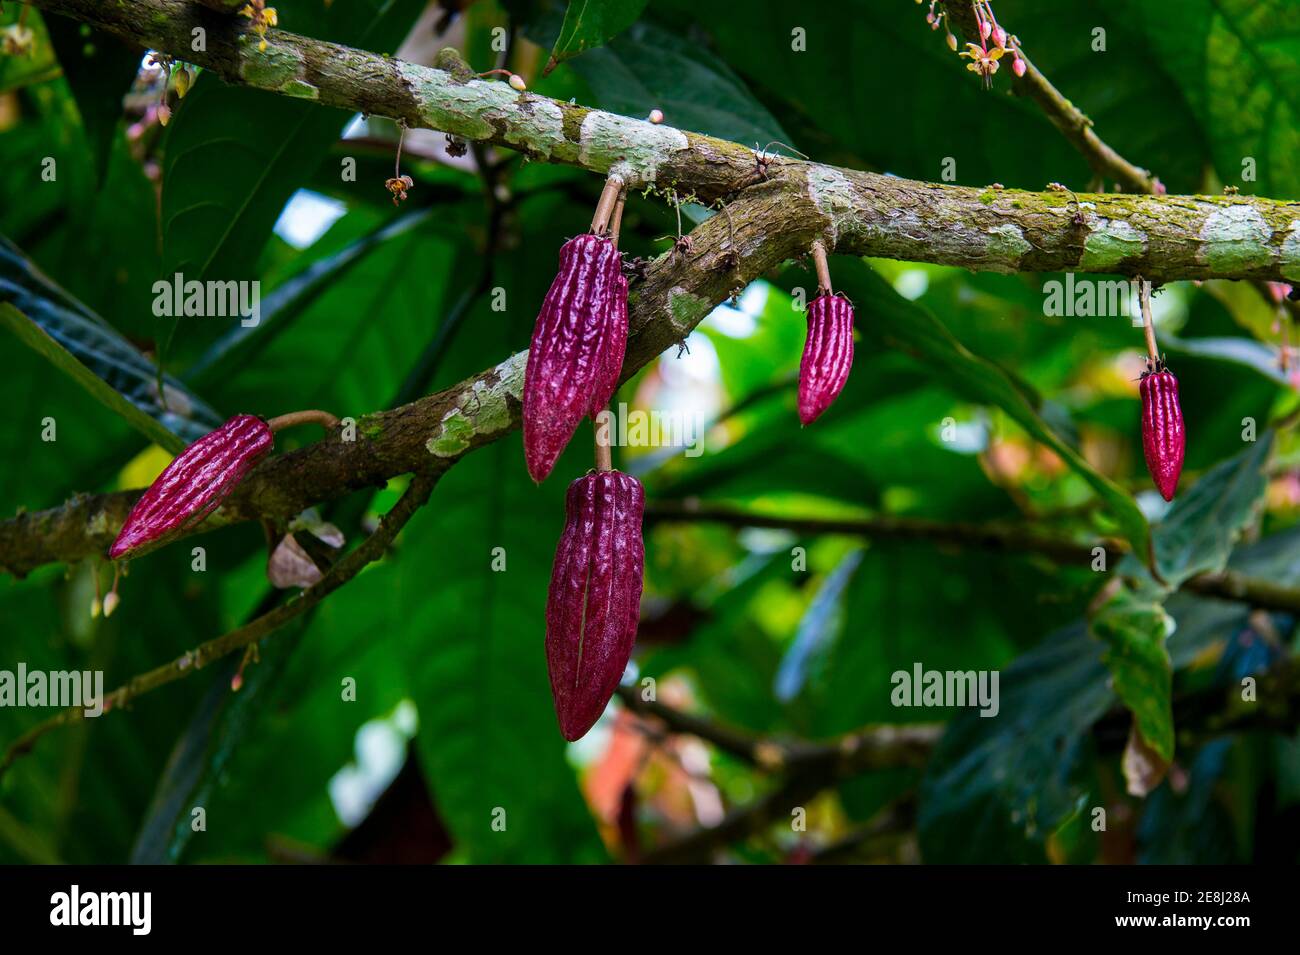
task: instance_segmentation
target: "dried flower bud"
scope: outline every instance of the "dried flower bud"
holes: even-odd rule
[[[90,615],[92,619],[97,618],[101,615],[103,608],[101,597],[97,596],[92,600]]]
[[[853,336],[854,310],[848,299],[838,294],[817,296],[807,307],[808,330],[800,368],[798,409],[802,424],[808,425],[821,415],[842,390],[851,370],[854,349]]]
[[[599,718],[618,685],[633,649],[639,617],[644,555],[641,532],[645,493],[638,479],[614,470],[589,473],[570,484],[566,501],[566,525],[557,547],[548,597],[546,624],[546,651],[553,696],[562,734],[571,741],[581,738]]]
[[[131,556],[160,544],[173,535],[200,521],[216,508],[243,478],[271,449],[273,436],[266,422],[253,415],[237,415],[216,430],[194,442],[172,461],[134,506],[109,552],[109,558],[116,559]]]
[[[184,98],[191,87],[193,79],[188,67],[184,65],[180,65],[175,71],[173,76],[175,89],[179,98]]]
[[[560,251],[560,269],[544,300],[534,330],[525,374],[523,418],[525,456],[530,475],[540,483],[549,473],[583,417],[599,410],[595,400],[609,388],[609,365],[618,323],[616,300],[626,298],[626,284],[621,282],[621,259],[615,245],[608,239],[588,233],[567,241]],[[621,348],[617,361],[621,369]]]
[[[1185,445],[1185,430],[1179,400],[1177,379],[1157,360],[1154,370],[1149,370],[1143,374],[1140,384],[1142,404],[1142,436],[1145,461],[1157,488],[1167,502],[1173,499],[1184,461]]]
[[[156,116],[161,126],[166,127],[170,121],[171,115],[171,110],[165,103],[158,106],[156,112]]]

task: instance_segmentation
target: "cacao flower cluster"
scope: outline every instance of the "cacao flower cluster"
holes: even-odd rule
[[[238,415],[192,444],[175,458],[135,504],[109,551],[109,557],[115,560],[135,555],[162,542],[176,533],[199,522],[214,510],[254,466],[271,450],[274,436],[266,421],[253,415]]]
[[[642,522],[645,501],[643,486],[635,477],[616,471],[594,471],[574,481],[567,490],[566,523],[557,548],[553,566],[546,612],[546,655],[555,708],[563,736],[570,741],[580,739],[600,717],[618,685],[631,655],[638,625],[644,558]]]
[[[854,310],[848,299],[840,294],[821,294],[807,306],[807,336],[800,366],[798,407],[799,417],[804,425],[810,424],[820,416],[839,394],[847,381],[852,365],[854,349],[853,336]]]
[[[1172,501],[1182,471],[1185,449],[1185,431],[1180,405],[1177,379],[1158,359],[1143,373],[1140,383],[1140,392],[1142,403],[1142,437],[1145,461],[1149,472],[1158,490],[1166,501]]]
[[[547,477],[584,416],[594,416],[607,404],[617,387],[627,342],[627,283],[622,274],[621,256],[611,239],[587,233],[567,241],[560,251],[560,268],[545,298],[534,329],[525,373],[523,416],[525,458],[530,475],[538,484]]]

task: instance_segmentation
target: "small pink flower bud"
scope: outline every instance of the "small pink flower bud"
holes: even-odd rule
[[[995,26],[992,31],[992,39],[995,45],[999,48],[1005,48],[1007,35],[1001,26]]]
[[[1016,77],[1023,77],[1026,72],[1026,65],[1024,60],[1018,56],[1013,59],[1012,70]]]

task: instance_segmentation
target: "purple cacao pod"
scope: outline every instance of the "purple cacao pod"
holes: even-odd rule
[[[1145,460],[1149,471],[1159,491],[1166,501],[1172,501],[1183,465],[1185,449],[1185,430],[1180,406],[1177,379],[1158,362],[1155,371],[1145,372],[1139,384],[1142,403],[1142,435]]]
[[[569,741],[581,738],[599,718],[618,685],[631,654],[638,625],[644,558],[642,535],[644,491],[638,479],[614,470],[589,473],[570,484],[566,501],[566,524],[557,548],[548,597],[546,621],[546,652],[553,697],[562,734]]]
[[[801,422],[807,426],[822,414],[844,387],[851,369],[854,349],[853,336],[854,310],[849,300],[841,295],[820,295],[807,306],[808,330],[800,368],[798,409]]]
[[[610,338],[605,350],[603,370],[590,412],[593,420],[602,409],[607,407],[617,389],[624,361],[628,331],[628,293],[627,280],[620,272],[615,281],[610,329]]]
[[[608,353],[613,337],[616,292],[622,272],[619,252],[609,239],[588,234],[567,241],[560,251],[560,269],[545,298],[534,329],[525,374],[523,403],[524,447],[529,474],[539,483],[548,475],[582,419],[592,413],[598,390],[608,377]]]
[[[131,556],[160,543],[169,536],[200,521],[215,509],[243,478],[271,449],[274,437],[266,422],[254,415],[237,415],[217,429],[194,442],[175,458],[135,504],[109,551],[109,558],[116,559]]]

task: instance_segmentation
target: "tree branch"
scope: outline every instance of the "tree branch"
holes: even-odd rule
[[[780,157],[761,157],[748,147],[516,91],[504,83],[474,79],[453,56],[442,59],[448,70],[427,68],[273,29],[265,53],[245,37],[241,20],[180,0],[34,0],[34,5],[202,65],[231,82],[379,115],[526,152],[533,159],[575,164],[601,174],[616,170],[630,185],[690,190],[702,201],[731,196],[726,224],[714,217],[695,229],[689,256],[664,255],[651,263],[633,293],[624,379],[688,334],[719,302],[820,239],[833,251],[960,265],[975,269],[1139,272],[1151,279],[1300,275],[1300,204],[1241,198],[1088,196],[973,189],[909,181]],[[524,353],[449,389],[399,408],[360,417],[355,442],[336,437],[263,463],[195,533],[261,517],[286,520],[307,507],[427,466],[439,474],[465,454],[518,428]],[[101,554],[113,540],[139,491],[75,498],[63,506],[0,522],[0,567],[19,576],[49,561],[72,561]],[[206,50],[191,50],[191,29],[206,30]]]
[[[919,518],[882,515],[864,518],[818,518],[755,513],[727,505],[705,504],[690,499],[648,501],[644,516],[647,524],[666,522],[710,522],[729,526],[788,530],[800,534],[843,534],[881,540],[924,540],[940,544],[1010,553],[1030,553],[1044,556],[1060,564],[1086,568],[1092,563],[1094,546],[1104,546],[1112,556],[1128,552],[1126,541],[1102,537],[1092,544],[1080,544],[1068,538],[1044,534],[1032,528],[1008,524],[948,523]],[[1183,583],[1182,588],[1204,596],[1239,602],[1263,609],[1300,614],[1300,589],[1245,575],[1233,570],[1196,575]]]
[[[245,40],[240,22],[182,0],[137,0],[108,4],[95,0],[31,0],[39,8],[72,17],[135,42],[204,66],[230,82],[400,121],[522,151],[533,159],[578,165],[597,173],[618,175],[632,187],[672,188],[706,202],[732,196],[766,179],[776,184],[788,202],[767,227],[803,233],[802,249],[819,236],[832,251],[998,271],[1071,271],[1140,274],[1157,283],[1182,279],[1300,277],[1300,204],[1245,197],[1160,197],[1098,194],[1069,198],[1053,192],[977,189],[912,181],[757,153],[738,144],[516,91],[504,82],[478,80],[453,58],[449,70],[428,68],[279,30],[269,32],[266,52]],[[191,30],[206,30],[206,49],[193,51]]]
[[[383,517],[379,527],[351,553],[340,560],[314,585],[306,589],[296,598],[215,639],[202,644],[173,661],[136,676],[103,699],[104,713],[122,708],[145,693],[188,676],[218,659],[257,642],[315,606],[327,596],[355,577],[365,566],[381,557],[403,527],[427,500],[438,479],[436,475],[427,471],[415,475],[399,500]],[[7,749],[0,763],[0,779],[16,759],[28,752],[40,738],[53,730],[85,719],[83,707],[71,707],[38,724],[24,734]]]

